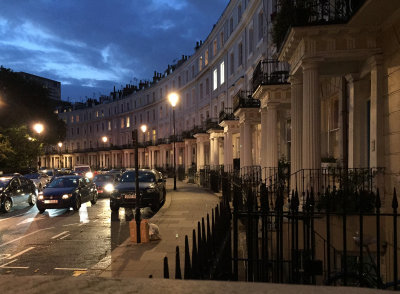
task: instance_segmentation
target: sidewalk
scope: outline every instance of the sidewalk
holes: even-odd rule
[[[143,278],[147,278],[151,275],[154,278],[163,278],[163,260],[166,255],[169,261],[169,267],[170,277],[174,278],[175,270],[175,258],[176,246],[180,246],[180,253],[181,269],[183,274],[185,235],[188,235],[190,249],[192,245],[192,233],[193,229],[197,229],[197,223],[203,216],[206,220],[207,213],[211,214],[212,210],[220,202],[220,198],[214,194],[194,184],[188,184],[184,182],[177,181],[177,190],[173,192],[173,179],[167,179],[167,199],[163,206],[156,215],[149,219],[149,223],[153,223],[159,226],[161,240],[143,244],[132,243],[129,238],[119,246],[112,251],[111,257],[107,257],[90,270],[89,275],[93,275],[103,277],[124,278],[128,277]]]

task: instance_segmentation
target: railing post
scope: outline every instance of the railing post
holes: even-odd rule
[[[365,193],[364,191],[360,191],[359,196],[359,243],[360,241],[359,250],[359,270],[360,282],[362,282],[362,276],[364,271],[363,252],[363,248],[364,244],[363,239],[363,225],[364,227],[363,218],[363,203],[362,199],[364,195],[365,197]],[[357,199],[358,192],[355,193],[355,198]],[[363,284],[360,285],[363,286]]]
[[[396,193],[396,189],[394,188],[392,204],[393,212],[393,232],[394,262],[393,278],[394,282],[394,290],[397,290],[398,280],[398,263],[397,265],[398,259],[398,252],[397,254],[398,249],[397,232],[397,216],[398,202]]]
[[[328,186],[326,189],[327,206],[326,207],[326,224],[327,244],[326,248],[327,256],[327,275],[326,280],[330,279],[331,273],[331,255],[330,251],[331,241],[331,235],[330,216],[331,198],[331,194]]]
[[[164,272],[164,277],[165,279],[169,279],[169,272],[168,261],[168,257],[165,256],[164,259],[164,268],[163,266]]]
[[[179,246],[176,246],[176,258],[175,275],[175,279],[182,279],[180,264],[180,259]]]
[[[185,235],[185,255],[184,272],[184,279],[190,279],[191,277],[191,272],[190,255],[189,250],[188,237],[189,236]]]
[[[380,257],[381,251],[380,247],[381,243],[380,236],[380,214],[381,202],[380,198],[379,189],[377,189],[376,202],[375,201],[376,213],[376,234],[377,238],[376,242],[377,250],[377,276],[379,282],[381,280],[381,261]],[[378,288],[380,288],[380,286],[378,282]]]

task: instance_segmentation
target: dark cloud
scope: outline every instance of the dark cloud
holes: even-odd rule
[[[191,55],[196,41],[205,39],[230,0],[112,0],[84,0],[59,1],[43,0],[16,0],[10,1],[0,0],[1,5],[0,18],[0,64],[16,71],[23,71],[62,81],[62,98],[76,99],[97,96],[101,93],[106,94],[111,91],[114,84],[117,88],[135,79],[151,79],[154,70],[163,71],[174,59],[179,58],[182,54]]]

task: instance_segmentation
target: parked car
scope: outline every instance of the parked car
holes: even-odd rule
[[[118,179],[119,180],[124,172],[126,170],[122,169],[112,169],[108,171],[107,174],[111,174],[115,176],[117,180]]]
[[[36,203],[37,197],[37,189],[32,181],[18,174],[13,175],[4,175],[0,177],[0,198],[1,210],[4,212],[9,212],[14,205],[21,204],[27,204],[32,206]]]
[[[88,165],[76,165],[73,170],[75,174],[85,177],[89,178],[93,178],[93,174],[90,166]]]
[[[30,180],[34,183],[36,187],[39,191],[43,190],[43,189],[50,180],[52,178],[47,175],[47,174],[41,172],[35,173],[25,174],[24,177]]]
[[[44,190],[39,193],[36,205],[40,213],[42,213],[47,209],[68,208],[72,207],[76,211],[80,210],[81,204],[89,201],[93,204],[96,204],[98,196],[95,184],[88,178],[75,175],[71,175],[67,176],[56,177],[53,181],[48,184]]]
[[[111,174],[98,174],[93,178],[93,182],[95,183],[98,193],[99,197],[102,196],[109,196],[113,190],[115,185],[119,182],[118,181],[115,175]]]
[[[140,207],[151,207],[153,211],[158,210],[162,203],[165,201],[166,197],[165,181],[158,171],[147,169],[139,169],[139,186],[141,198]],[[135,188],[136,184],[134,179],[136,174],[134,170],[130,170],[123,173],[119,183],[115,186],[113,191],[110,196],[110,207],[113,212],[117,212],[120,207],[129,208],[135,208],[137,198]]]

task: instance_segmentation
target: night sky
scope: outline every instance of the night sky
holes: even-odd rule
[[[109,94],[115,85],[117,90],[127,83],[137,84],[140,80],[151,79],[154,71],[163,72],[169,64],[173,64],[184,55],[193,55],[196,41],[205,40],[230,0],[83,0],[69,0],[65,1],[47,0],[0,0],[0,65],[17,72],[22,71],[62,82],[62,100],[83,101],[87,98],[97,98],[101,94]]]

